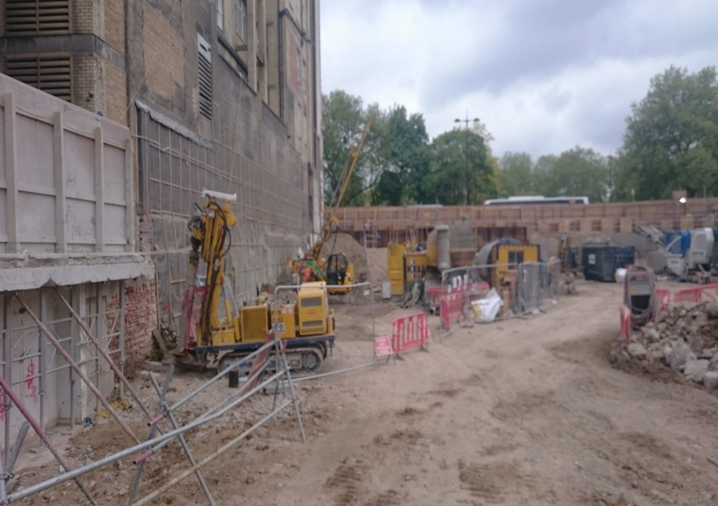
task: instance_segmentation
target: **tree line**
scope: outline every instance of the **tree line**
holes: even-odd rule
[[[689,197],[718,196],[718,81],[715,67],[707,67],[693,74],[683,69],[672,66],[652,79],[645,99],[631,105],[631,115],[627,118],[622,147],[611,157],[590,149],[578,146],[557,155],[544,155],[535,160],[527,153],[508,152],[498,159],[492,152],[490,144],[493,139],[486,126],[477,121],[452,129],[429,140],[423,116],[417,113],[411,114],[400,104],[384,110],[376,104],[364,105],[361,98],[337,89],[322,98],[325,171],[325,202],[329,207],[335,203],[341,176],[350,161],[349,147],[357,144],[366,122],[371,119],[371,127],[342,202],[342,206],[426,204],[458,205],[466,203],[481,204],[487,198],[529,195],[560,196],[588,196],[591,202],[662,199],[670,198],[673,190],[686,190]]]

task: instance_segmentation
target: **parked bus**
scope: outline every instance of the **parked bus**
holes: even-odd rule
[[[547,204],[589,204],[589,198],[584,196],[575,197],[571,196],[561,197],[525,196],[514,196],[514,197],[495,199],[487,199],[483,204],[487,206],[506,205],[524,205]]]

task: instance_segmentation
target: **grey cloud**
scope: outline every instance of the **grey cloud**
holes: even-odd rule
[[[626,59],[644,58],[669,53],[676,54],[718,42],[718,9],[706,9],[706,16],[698,15],[691,27],[674,22],[667,13],[658,11],[650,12],[646,6],[645,18],[635,19],[636,14],[632,9],[637,3],[630,0],[544,0],[527,2],[513,2],[505,15],[505,23],[489,50],[477,44],[473,56],[461,61],[452,60],[443,66],[445,71],[440,74],[427,73],[422,92],[422,104],[428,108],[444,106],[449,96],[461,95],[479,88],[498,94],[507,86],[519,80],[544,78],[572,66],[585,66],[605,58]],[[477,20],[481,14],[477,8],[475,15]]]

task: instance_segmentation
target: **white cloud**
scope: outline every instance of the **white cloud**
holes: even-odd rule
[[[402,103],[409,111],[423,113],[432,137],[452,128],[455,117],[480,117],[495,137],[494,150],[499,155],[506,151],[527,151],[535,157],[549,153],[556,154],[577,145],[594,148],[606,154],[619,148],[631,102],[644,98],[651,78],[672,64],[695,71],[718,61],[718,13],[713,0],[602,0],[460,1],[400,0],[330,0],[322,3],[322,65],[324,93],[338,88],[362,97],[366,103],[378,102],[383,108]]]

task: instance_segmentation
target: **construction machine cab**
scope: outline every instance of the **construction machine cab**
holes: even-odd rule
[[[344,253],[331,254],[327,262],[327,285],[347,285],[352,283],[352,274],[349,261]]]

